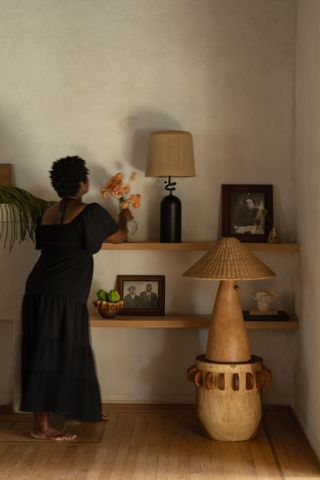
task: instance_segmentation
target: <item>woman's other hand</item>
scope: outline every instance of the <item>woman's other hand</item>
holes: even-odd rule
[[[125,208],[120,211],[118,223],[119,228],[117,232],[106,239],[107,242],[114,243],[122,243],[127,237],[128,232],[127,227],[127,222],[134,218],[129,208]]]
[[[125,208],[121,210],[119,216],[119,224],[123,219],[126,223],[130,220],[134,218],[129,208]]]

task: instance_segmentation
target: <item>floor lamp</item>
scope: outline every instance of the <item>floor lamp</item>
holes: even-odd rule
[[[239,297],[239,288],[236,282],[246,280],[268,279],[276,274],[254,255],[237,239],[231,237],[221,239],[215,246],[213,250],[206,254],[183,274],[185,276],[202,280],[220,280],[209,329],[206,353],[197,357],[195,364],[188,369],[188,378],[196,385],[197,397],[197,410],[200,421],[209,435],[216,440],[234,441],[247,440],[255,435],[261,421],[262,411],[261,388],[271,381],[271,372],[264,366],[261,358],[250,354],[249,344]]]
[[[160,207],[160,242],[181,242],[181,203],[178,197],[172,194],[175,190],[176,182],[171,181],[171,177],[191,177],[195,176],[193,145],[191,132],[171,130],[169,131],[159,131],[151,132],[149,140],[147,165],[145,175],[148,177],[166,177],[165,184],[165,189],[170,193],[162,199]]]

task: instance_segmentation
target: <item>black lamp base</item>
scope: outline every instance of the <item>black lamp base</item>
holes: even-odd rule
[[[160,242],[177,243],[181,242],[181,204],[180,199],[171,193],[162,199],[160,206]]]

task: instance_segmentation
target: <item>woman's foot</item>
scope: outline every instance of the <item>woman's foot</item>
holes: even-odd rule
[[[66,432],[49,427],[47,430],[41,431],[35,431],[30,433],[30,436],[35,439],[41,440],[45,440],[62,441],[62,442],[75,440],[77,438],[77,434],[71,433]]]

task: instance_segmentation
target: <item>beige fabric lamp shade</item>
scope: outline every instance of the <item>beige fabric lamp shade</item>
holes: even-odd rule
[[[183,274],[186,276],[203,280],[214,279],[221,280],[217,294],[212,314],[212,318],[209,329],[205,358],[210,361],[219,362],[248,362],[251,358],[248,339],[244,321],[238,292],[239,288],[234,282],[238,280],[253,280],[269,278],[275,276],[275,273],[246,248],[238,239],[230,237],[219,240],[213,250],[206,254]]]
[[[168,130],[170,131],[156,131],[150,133],[147,163],[145,175],[148,177],[191,177],[195,176],[193,144],[192,136],[190,132],[184,131]]]

